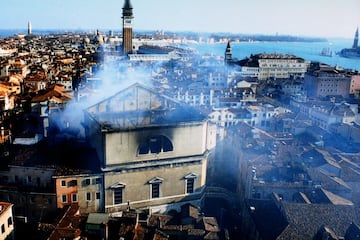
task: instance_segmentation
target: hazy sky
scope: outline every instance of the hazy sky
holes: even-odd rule
[[[353,38],[356,29],[360,24],[360,0],[180,0],[131,0],[134,10],[134,29],[145,30],[183,30],[209,32],[225,32],[259,34],[285,34],[298,35]],[[29,19],[32,23],[33,29],[102,29],[121,30],[121,16],[124,0],[1,0],[0,29],[26,28]]]

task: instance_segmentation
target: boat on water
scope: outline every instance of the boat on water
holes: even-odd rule
[[[331,48],[327,47],[328,48],[323,48],[319,54],[319,55],[328,57],[332,57],[333,56],[333,52]]]

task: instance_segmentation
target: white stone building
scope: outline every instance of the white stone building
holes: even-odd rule
[[[301,58],[297,57],[293,55],[283,54],[259,54],[258,57],[260,73],[259,76],[259,80],[263,80],[271,78],[275,79],[300,78],[304,78],[305,74],[307,70],[307,63]]]

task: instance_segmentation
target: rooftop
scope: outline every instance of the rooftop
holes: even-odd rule
[[[270,54],[266,53],[262,53],[253,55],[252,54],[252,58],[259,59],[291,59],[304,61],[305,60],[301,58],[291,54],[282,54],[274,53]]]
[[[288,226],[286,228],[277,239],[311,239],[323,225],[330,227],[337,236],[344,236],[351,222],[359,223],[359,212],[354,206],[325,204],[303,204],[282,202],[286,216],[289,222]]]
[[[9,165],[18,166],[45,168],[51,168],[56,170],[55,175],[81,174],[99,172],[99,161],[94,150],[84,143],[77,143],[69,141],[71,142],[64,142],[55,146],[45,144],[47,143],[42,142],[29,146],[22,146],[12,145],[10,151],[10,156],[5,159],[2,159],[0,166],[4,169]]]
[[[12,207],[13,204],[6,202],[0,202],[0,216],[11,207]]]
[[[206,116],[194,108],[185,105],[181,103],[140,84],[137,83],[119,92],[113,96],[98,103],[88,108],[86,112],[92,118],[101,126],[104,131],[113,131],[125,129],[137,128],[161,125],[181,124],[182,123],[186,124],[202,122],[206,119]]]

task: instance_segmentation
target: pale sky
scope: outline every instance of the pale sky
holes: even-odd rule
[[[254,34],[272,34],[306,36],[339,37],[353,38],[356,29],[360,24],[360,0],[181,0],[131,0],[134,10],[134,30],[149,30],[209,32],[224,32]],[[63,29],[67,30],[76,29],[101,29],[121,31],[121,17],[124,0],[1,0],[0,29],[22,29],[27,28],[27,22],[31,21],[34,30],[39,29]]]

